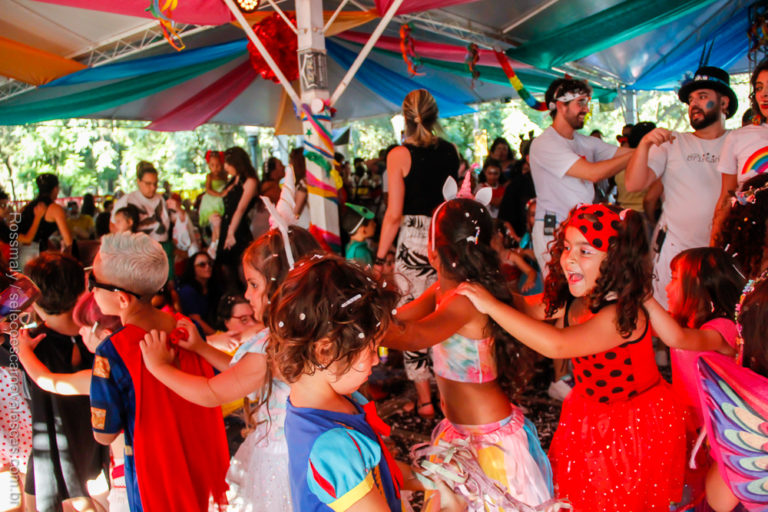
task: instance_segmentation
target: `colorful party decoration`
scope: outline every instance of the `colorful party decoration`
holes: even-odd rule
[[[751,62],[755,63],[758,62],[768,49],[768,2],[758,2],[749,7],[749,18],[750,24],[748,30],[749,45],[748,56]]]
[[[297,52],[298,44],[296,35],[293,30],[279,14],[275,13],[252,26],[252,28],[267,50],[269,54],[289,81],[294,81],[299,77]],[[251,63],[256,72],[265,79],[278,83],[280,82],[270,67],[253,44],[249,42],[247,46],[250,56]],[[289,12],[287,16],[294,27],[296,23],[295,14]]]
[[[159,21],[164,37],[171,46],[178,51],[184,50],[185,46],[178,32],[176,23],[172,18],[172,14],[178,5],[178,0],[165,0],[161,8],[160,4],[160,0],[150,0],[150,6],[145,10]]]
[[[547,107],[544,103],[537,100],[529,93],[511,67],[505,54],[500,51],[496,51],[495,54],[510,83],[516,91],[521,99],[531,108],[538,111],[548,111]]]
[[[414,40],[411,34],[411,27],[407,24],[403,24],[400,29],[400,46],[403,59],[407,65],[409,73],[413,76],[423,76],[423,73],[417,72],[420,63],[415,51]]]
[[[467,47],[467,57],[465,62],[472,77],[472,87],[474,88],[476,80],[480,77],[480,73],[477,67],[479,60],[479,50],[477,44],[471,42]]]

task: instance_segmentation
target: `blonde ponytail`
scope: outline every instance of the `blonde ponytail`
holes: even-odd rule
[[[410,92],[403,101],[402,109],[405,120],[405,134],[415,145],[422,147],[432,145],[437,138],[433,131],[438,128],[437,122],[438,116],[438,108],[434,98],[426,89],[419,89]]]

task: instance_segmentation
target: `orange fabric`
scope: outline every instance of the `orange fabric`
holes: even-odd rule
[[[378,17],[376,9],[365,11],[342,11],[336,18],[325,35],[329,37],[362,25]],[[243,15],[252,24],[258,23],[267,17],[272,15],[275,11],[258,11]],[[327,22],[333,14],[333,11],[323,11],[324,21]],[[294,14],[293,11],[284,11],[287,16]],[[233,22],[234,25],[239,26],[239,23]]]
[[[303,131],[302,123],[296,115],[292,102],[284,90],[281,93],[281,97],[276,118],[274,123],[275,129],[275,135],[301,135]],[[298,81],[294,81],[291,85],[298,93]]]
[[[84,64],[49,53],[4,37],[0,37],[0,74],[33,85],[42,85],[60,77],[87,68]]]

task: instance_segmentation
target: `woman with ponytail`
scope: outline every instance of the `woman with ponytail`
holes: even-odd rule
[[[402,110],[405,121],[404,144],[391,150],[387,156],[388,200],[386,212],[383,220],[374,269],[380,273],[387,254],[394,243],[399,230],[396,253],[394,280],[402,294],[401,304],[411,301],[422,294],[437,278],[436,272],[430,265],[427,255],[427,242],[431,215],[434,209],[443,202],[442,185],[448,177],[458,178],[459,156],[455,146],[434,134],[438,128],[438,107],[432,95],[424,89],[410,91],[403,102]],[[418,395],[417,412],[424,416],[434,416],[429,383],[430,375],[428,350],[416,352],[405,352],[405,362],[407,377],[415,383]]]

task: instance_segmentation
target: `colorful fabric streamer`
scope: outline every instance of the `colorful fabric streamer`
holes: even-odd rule
[[[400,46],[403,59],[407,65],[409,73],[413,76],[423,76],[423,73],[418,72],[418,68],[420,64],[417,56],[416,55],[414,44],[414,40],[411,35],[411,27],[407,24],[403,24],[400,29]]]
[[[529,93],[511,67],[505,54],[500,51],[496,51],[495,54],[510,83],[516,91],[521,99],[531,108],[538,111],[548,111],[547,107],[544,103],[537,100]]]
[[[471,42],[467,47],[467,56],[465,62],[472,77],[472,88],[474,88],[476,80],[480,77],[480,73],[477,67],[479,60],[479,53],[477,44]]]
[[[145,10],[159,21],[164,37],[171,46],[178,51],[184,50],[185,46],[178,32],[176,23],[172,18],[172,14],[178,4],[178,0],[166,0],[162,7],[160,5],[160,0],[150,0],[150,6]]]

